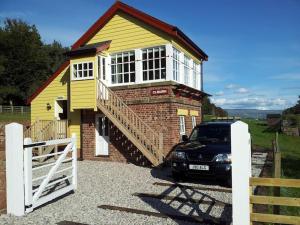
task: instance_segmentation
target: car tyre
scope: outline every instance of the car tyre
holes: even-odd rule
[[[177,182],[184,179],[184,175],[183,174],[179,172],[174,172],[173,170],[172,175],[172,176],[175,182]]]

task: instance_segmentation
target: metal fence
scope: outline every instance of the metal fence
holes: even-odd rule
[[[4,105],[0,105],[0,113],[7,113],[24,114],[29,114],[30,112],[30,107],[28,106],[16,106]]]

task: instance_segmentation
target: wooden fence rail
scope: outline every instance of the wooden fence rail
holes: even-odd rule
[[[252,208],[252,204],[272,205],[285,206],[300,207],[300,198],[286,197],[262,196],[255,196],[253,192],[250,193],[250,203]],[[292,179],[270,178],[250,178],[250,190],[254,190],[251,188],[255,186],[276,187],[300,188],[300,179]],[[300,217],[296,216],[278,215],[271,214],[255,213],[251,213],[250,218],[251,222],[262,222],[266,223],[285,224],[300,225]]]
[[[14,106],[4,105],[0,105],[0,113],[10,113],[23,114],[30,113],[30,107],[28,106]]]

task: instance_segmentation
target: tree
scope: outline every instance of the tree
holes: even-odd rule
[[[45,45],[42,41],[39,33],[35,25],[30,25],[21,20],[15,19],[5,19],[3,27],[0,27],[0,104],[7,104],[11,102],[14,104],[24,104],[26,100],[34,91],[39,86],[47,79],[64,59],[63,52],[67,50],[67,48],[63,48],[57,41],[49,45]]]
[[[228,113],[220,107],[217,107],[215,104],[211,103],[210,99],[208,97],[204,97],[202,103],[202,110],[203,114],[208,115],[212,115],[221,117],[225,117],[228,116]]]
[[[297,97],[299,98],[295,106],[288,108],[287,109],[283,111],[283,115],[292,114],[300,114],[300,95]]]

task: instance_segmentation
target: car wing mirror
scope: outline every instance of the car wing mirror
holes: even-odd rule
[[[182,140],[183,142],[187,142],[189,139],[187,135],[182,135]]]

